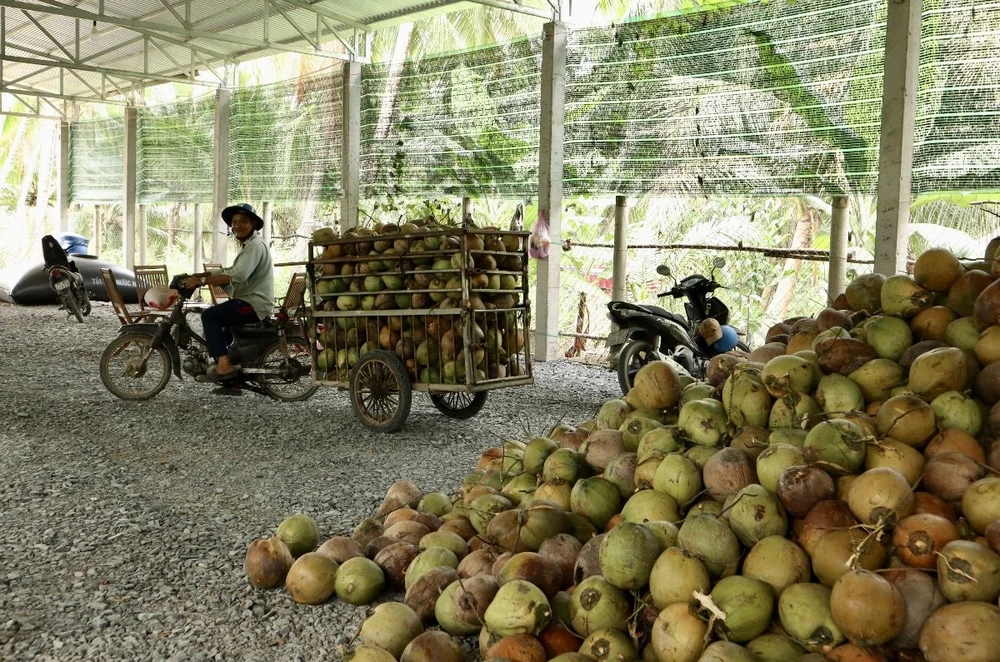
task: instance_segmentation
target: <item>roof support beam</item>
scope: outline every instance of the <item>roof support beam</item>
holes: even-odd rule
[[[6,5],[19,10],[54,14],[97,21],[136,30],[144,30],[160,33],[176,34],[191,38],[199,38],[236,44],[261,49],[304,54],[343,60],[351,58],[347,55],[316,49],[305,49],[279,43],[260,41],[244,37],[206,30],[188,28],[146,21],[128,19],[61,6],[50,6],[16,0],[4,0]]]
[[[55,93],[49,91],[30,88],[18,87],[4,84],[0,86],[0,93],[16,94],[25,96],[92,103],[96,103],[108,105],[124,106],[128,103],[123,100],[107,99]]]
[[[485,6],[523,14],[546,20],[552,20],[554,12],[528,7],[502,0],[465,0],[468,2]]]
[[[12,112],[0,110],[0,116],[18,117],[22,118],[60,121],[64,118],[60,116],[56,116],[19,112]]]
[[[140,74],[130,71],[90,65],[57,59],[48,60],[37,58],[28,58],[8,55],[4,55],[0,57],[4,61],[50,68],[61,67],[79,78],[75,71],[81,71],[101,74],[138,82],[156,81],[165,82],[185,82],[189,84],[211,87],[218,87],[216,83],[189,79],[182,76],[174,76],[151,73],[147,74]],[[86,82],[81,80],[90,87]]]

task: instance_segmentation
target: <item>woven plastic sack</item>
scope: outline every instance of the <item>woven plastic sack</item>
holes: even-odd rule
[[[169,310],[174,304],[179,296],[179,294],[177,290],[162,286],[156,286],[148,289],[145,293],[143,298],[146,305],[157,310]]]

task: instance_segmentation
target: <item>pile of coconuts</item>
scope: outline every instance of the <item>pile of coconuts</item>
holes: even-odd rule
[[[793,660],[983,662],[1000,661],[1000,344],[1000,266],[994,260],[999,237],[981,263],[963,264],[947,251],[932,248],[916,260],[913,276],[860,276],[837,303],[814,318],[789,320],[770,329],[767,343],[746,356],[717,356],[703,382],[689,382],[664,360],[643,366],[626,398],[605,401],[594,418],[575,427],[557,424],[544,436],[487,449],[455,494],[423,493],[408,480],[394,482],[374,517],[359,522],[349,536],[335,536],[314,552],[319,537],[300,514],[273,538],[251,544],[246,565],[251,582],[260,588],[285,584],[294,601],[316,603],[333,596],[362,605],[387,597],[364,621],[348,660],[460,661],[465,636],[486,660],[538,661],[781,662]]]
[[[312,233],[313,304],[316,311],[338,311],[352,314],[317,320],[324,323],[314,334],[321,347],[315,359],[319,379],[347,382],[351,369],[367,351],[388,350],[398,355],[413,381],[424,383],[472,383],[467,366],[472,364],[476,381],[523,376],[527,370],[522,356],[526,341],[523,288],[527,254],[526,233],[501,231],[494,227],[454,227],[419,219],[401,224],[379,224],[372,228],[355,228],[338,238],[329,227]],[[473,316],[430,314],[431,310],[455,310],[463,308],[473,311]],[[394,311],[427,310],[427,315],[393,313]],[[472,362],[467,364],[466,353],[472,353]]]

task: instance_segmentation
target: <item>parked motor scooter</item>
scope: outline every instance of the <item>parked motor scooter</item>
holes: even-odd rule
[[[83,277],[80,273],[74,261],[70,260],[66,251],[52,235],[45,235],[42,239],[42,249],[44,262],[43,269],[47,272],[50,285],[55,292],[63,308],[70,314],[74,315],[79,323],[83,323],[83,317],[91,313],[91,305]]]
[[[671,289],[657,296],[664,297],[685,298],[685,317],[654,305],[643,305],[613,300],[608,305],[610,318],[618,328],[610,333],[606,343],[610,352],[610,369],[617,371],[619,384],[624,394],[631,389],[636,372],[645,364],[655,360],[669,359],[694,378],[703,378],[709,361],[716,355],[735,349],[749,351],[739,332],[728,324],[730,312],[728,306],[713,293],[722,286],[715,279],[715,270],[725,266],[725,260],[720,257],[714,259],[709,277],[694,274],[674,283]],[[703,321],[713,319],[718,322],[718,338],[709,343],[699,331]],[[670,268],[664,264],[657,267],[658,275],[672,277]]]

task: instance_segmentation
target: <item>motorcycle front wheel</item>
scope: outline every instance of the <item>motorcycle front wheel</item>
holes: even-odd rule
[[[88,316],[92,311],[92,306],[86,289],[81,289],[80,296],[80,305],[81,311],[84,316]]]
[[[153,397],[165,388],[171,376],[171,361],[168,351],[162,346],[152,349],[151,344],[152,336],[132,333],[119,335],[107,347],[100,358],[100,376],[106,388],[118,398],[129,401],[147,400]]]
[[[619,384],[623,394],[627,394],[632,387],[635,375],[641,367],[657,358],[656,350],[650,343],[643,341],[637,341],[625,345],[619,353],[617,373]]]
[[[64,290],[61,295],[63,302],[65,308],[74,315],[79,323],[84,323],[83,314],[75,295],[70,289]]]
[[[304,401],[311,397],[319,387],[313,385],[311,377],[311,355],[308,341],[300,337],[288,337],[286,340],[289,356],[287,364],[279,342],[272,343],[261,355],[260,368],[281,370],[282,374],[259,375],[260,382],[269,396],[281,401],[288,402]]]

